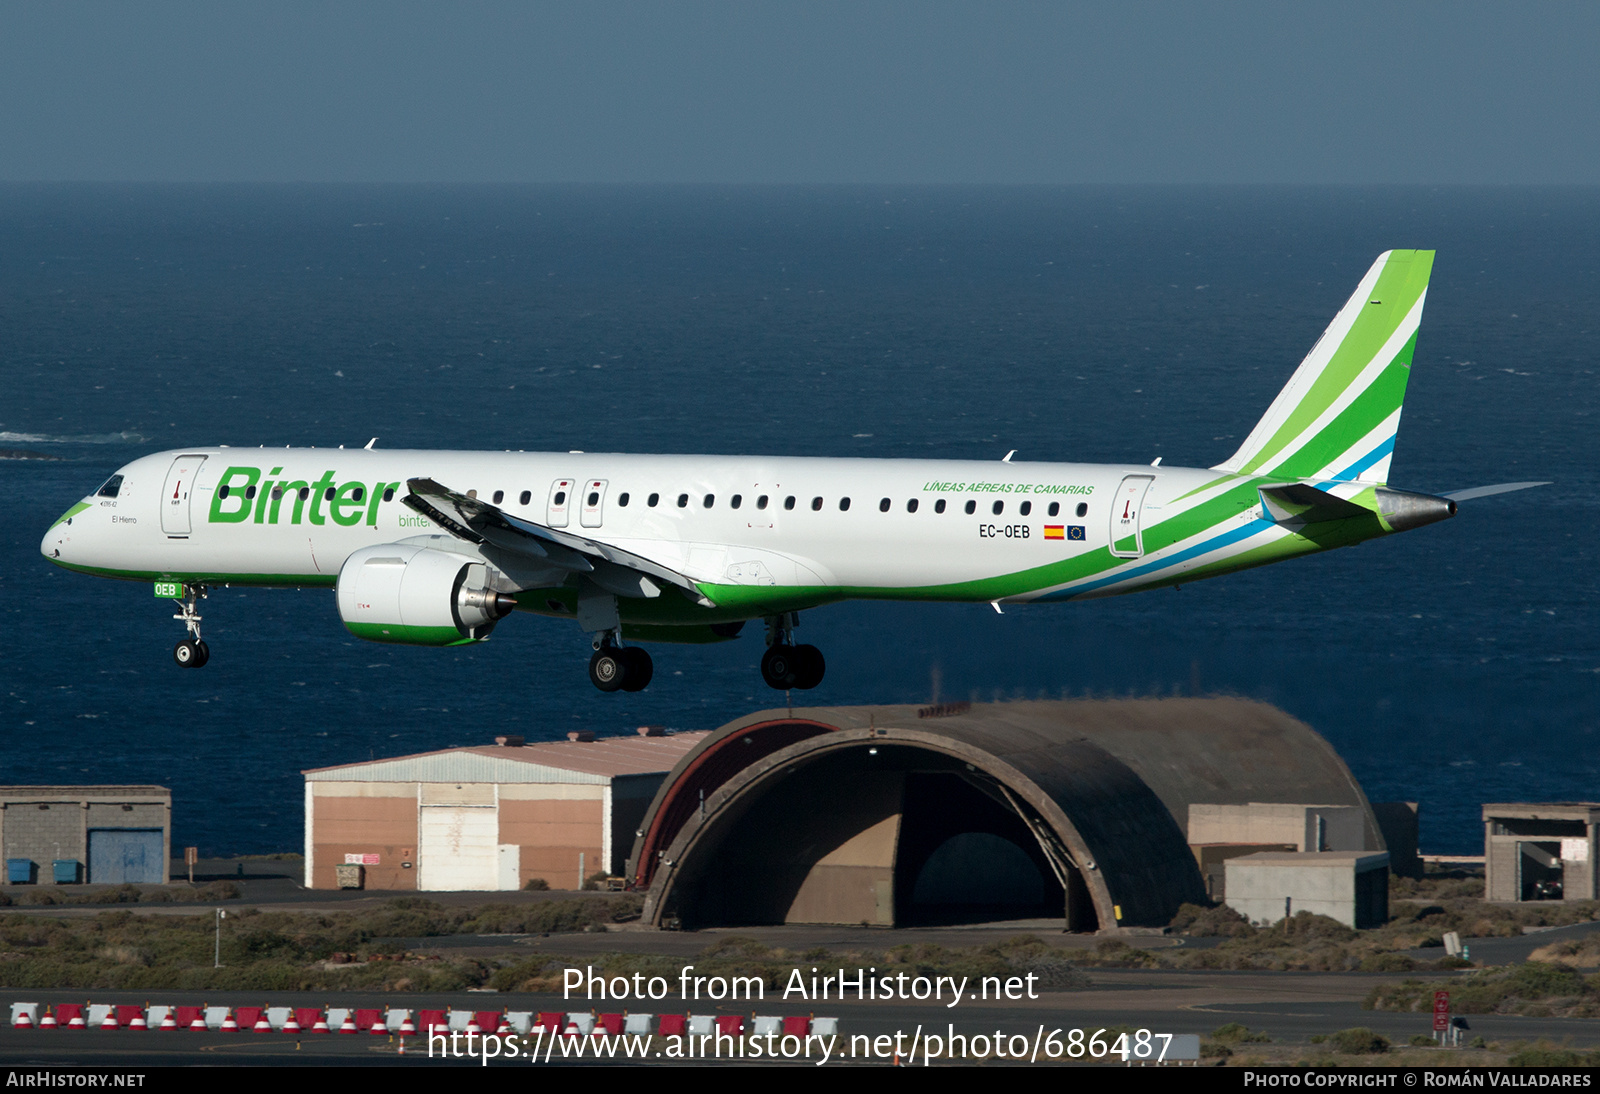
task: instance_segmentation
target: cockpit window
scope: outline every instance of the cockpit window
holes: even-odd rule
[[[123,474],[114,474],[97,490],[97,496],[111,498],[118,497],[123,480]]]

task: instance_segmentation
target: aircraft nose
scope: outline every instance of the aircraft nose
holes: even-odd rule
[[[46,557],[56,561],[63,558],[70,538],[72,522],[75,517],[90,507],[88,502],[79,502],[63,514],[45,533],[40,545],[41,553]]]

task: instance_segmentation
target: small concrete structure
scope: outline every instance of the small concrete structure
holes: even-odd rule
[[[158,786],[0,786],[0,846],[3,850],[6,884],[138,883],[161,884],[169,882],[171,790]]]
[[[1226,902],[1226,862],[1230,859],[1265,852],[1294,852],[1299,849],[1292,844],[1219,843],[1189,845],[1205,883],[1207,896],[1214,902]]]
[[[1390,871],[1392,875],[1420,878],[1424,875],[1424,864],[1419,852],[1419,802],[1373,802],[1372,809],[1384,840],[1385,849],[1390,853]]]
[[[1596,858],[1597,829],[1600,825],[1600,802],[1570,802],[1562,803],[1491,803],[1481,807],[1485,828],[1486,899],[1493,901],[1592,900],[1597,898]]]
[[[1256,924],[1270,925],[1302,911],[1327,916],[1355,929],[1381,927],[1387,920],[1388,852],[1334,852],[1266,853],[1230,858],[1226,863],[1226,904]]]
[[[1357,805],[1277,803],[1250,802],[1245,804],[1190,804],[1188,811],[1187,839],[1191,845],[1224,844],[1288,845],[1298,852],[1333,851],[1358,851],[1371,849],[1366,833],[1366,810]]]

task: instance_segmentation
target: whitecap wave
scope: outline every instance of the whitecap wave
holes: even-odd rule
[[[7,431],[0,431],[0,444],[23,443],[46,444],[104,444],[145,443],[149,439],[133,431],[125,431],[114,433],[70,435],[54,435]]]

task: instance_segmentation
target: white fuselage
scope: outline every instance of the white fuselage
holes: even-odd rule
[[[1212,471],[1142,466],[860,459],[300,449],[193,448],[153,454],[125,466],[117,497],[94,497],[45,537],[44,553],[65,566],[118,577],[287,586],[332,584],[347,556],[361,548],[444,531],[402,503],[408,479],[427,477],[530,521],[600,540],[657,562],[708,586],[772,586],[812,591],[822,600],[866,596],[985,601],[1031,599],[1062,583],[1007,587],[998,595],[989,582],[1109,548],[1113,531],[1112,501],[1130,475],[1140,485],[1144,522],[1158,518],[1164,502],[1226,477]]]

